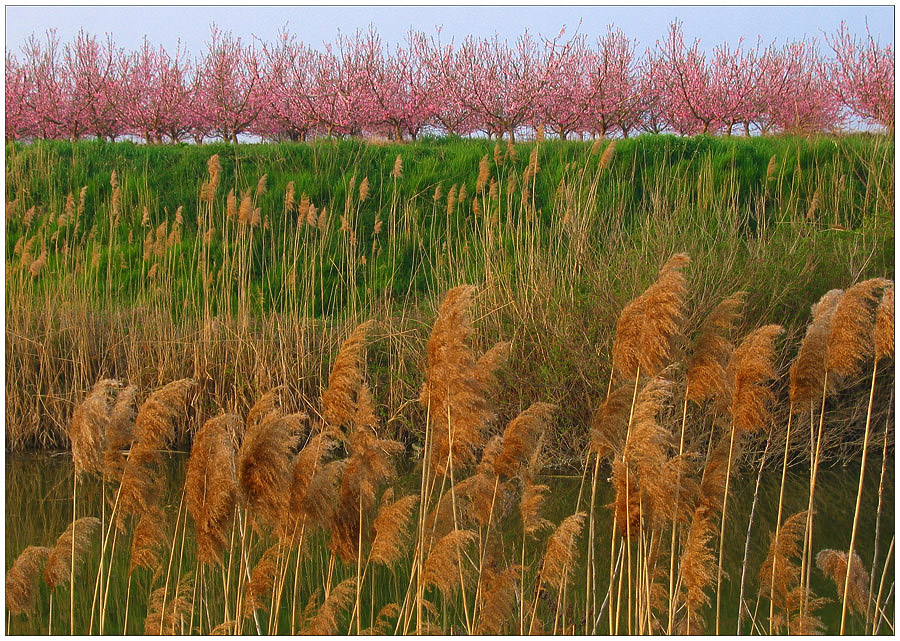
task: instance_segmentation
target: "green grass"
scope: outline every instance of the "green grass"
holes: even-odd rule
[[[449,138],[379,146],[355,140],[294,144],[175,146],[99,142],[7,144],[7,448],[64,446],[64,429],[74,404],[101,374],[122,377],[148,388],[189,375],[203,382],[199,419],[221,408],[244,408],[268,387],[286,383],[298,398],[317,398],[328,372],[328,356],[353,324],[372,317],[380,320],[370,360],[376,400],[392,434],[414,442],[421,438],[421,415],[404,404],[421,387],[424,344],[436,301],[453,285],[477,284],[477,340],[485,346],[501,338],[514,341],[499,406],[507,419],[533,401],[552,401],[561,407],[557,439],[547,446],[560,462],[580,451],[591,412],[603,400],[615,321],[623,306],[647,286],[668,257],[679,250],[690,253],[688,327],[695,328],[717,302],[738,290],[748,292],[740,333],[774,321],[788,329],[782,364],[791,358],[809,320],[809,308],[825,291],[873,276],[894,276],[894,143],[891,137],[862,134],[840,137],[701,137],[646,136],[616,141],[611,161],[602,163],[609,142],[549,141],[516,144],[511,155],[505,143]],[[309,226],[283,205],[290,182],[329,216],[323,230]],[[248,189],[262,222],[254,228],[226,216],[226,195],[233,189],[238,198]],[[219,154],[222,179],[212,205],[199,201],[210,156]],[[145,239],[164,222],[172,242],[145,257]],[[480,162],[485,155],[497,193],[475,193]],[[448,211],[448,192],[465,184],[466,198]],[[539,169],[522,189],[535,146]],[[44,248],[47,262],[34,277],[30,269]],[[360,203],[359,183],[368,177],[371,194]],[[76,215],[60,221],[71,193]],[[403,159],[402,178],[391,177],[397,155]],[[110,179],[114,170],[120,187],[115,207]],[[267,177],[266,193],[253,196],[262,175]]]

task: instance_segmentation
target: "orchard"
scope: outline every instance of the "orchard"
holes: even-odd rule
[[[431,35],[411,29],[398,47],[385,46],[375,28],[337,37],[335,41],[316,49],[285,30],[272,42],[246,42],[213,26],[204,51],[194,57],[181,48],[171,52],[147,42],[132,52],[117,46],[110,34],[104,40],[83,31],[71,42],[61,43],[52,30],[43,39],[33,35],[19,53],[6,51],[6,139],[136,138],[149,142],[235,140],[241,135],[270,140],[306,140],[313,137],[386,137],[396,140],[416,138],[422,134],[512,138],[539,129],[562,138],[628,136],[643,132],[729,134],[815,133],[864,128],[894,129],[894,47],[851,35],[845,25],[819,42],[809,38],[777,44],[742,41],[732,46],[722,43],[707,54],[697,41],[686,43],[680,22],[672,22],[665,37],[641,53],[625,33],[613,27],[596,38],[583,34],[543,39],[526,32],[511,43],[498,36],[443,42],[439,30]]]

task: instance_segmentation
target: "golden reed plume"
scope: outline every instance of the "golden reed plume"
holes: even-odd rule
[[[451,456],[454,468],[462,468],[475,462],[477,450],[484,446],[483,429],[495,416],[495,408],[490,398],[495,383],[494,372],[506,358],[507,348],[501,344],[488,352],[478,361],[467,344],[473,333],[469,311],[475,289],[470,286],[461,286],[450,290],[445,297],[427,344],[427,373],[419,401],[426,408],[433,440],[432,467],[439,476],[447,472]]]
[[[324,465],[313,477],[302,500],[302,512],[307,520],[307,527],[322,528],[329,528],[338,502],[338,495],[341,484],[341,479],[346,466],[346,460],[335,460]]]
[[[305,627],[302,633],[313,635],[335,635],[338,630],[338,617],[354,602],[356,591],[356,576],[346,579],[333,588],[325,601]]]
[[[740,309],[743,302],[744,292],[738,292],[719,303],[706,319],[702,326],[692,354],[687,364],[686,385],[686,399],[699,405],[710,399],[727,400],[731,389],[727,374],[727,367],[733,351],[733,345],[727,338],[740,314]]]
[[[672,256],[660,270],[656,282],[624,308],[618,319],[612,353],[612,367],[621,380],[634,380],[640,368],[641,375],[653,376],[665,366],[670,357],[674,337],[679,333],[682,316],[683,299],[687,290],[682,269],[690,263],[688,254],[680,253]]]
[[[288,551],[287,545],[281,542],[276,542],[265,551],[252,572],[250,580],[246,586],[246,600],[243,604],[243,617],[249,616],[256,610],[260,609],[264,610],[268,609],[267,601],[277,578],[280,567]]]
[[[498,571],[486,566],[482,576],[481,607],[475,630],[478,635],[500,635],[509,624],[516,621],[518,584],[521,570],[520,565],[514,565]]]
[[[58,538],[54,546],[49,552],[44,572],[44,578],[47,585],[53,590],[59,585],[63,585],[69,580],[73,563],[76,568],[84,562],[86,554],[90,548],[94,534],[100,529],[100,521],[93,517],[83,517],[70,524]],[[73,554],[73,536],[74,538],[74,557]]]
[[[779,530],[777,538],[772,534],[767,556],[759,572],[760,595],[770,599],[784,609],[791,591],[800,580],[800,568],[791,560],[795,557],[799,557],[801,552],[800,541],[804,534],[807,512],[803,511],[793,515],[786,520]]]
[[[633,398],[633,386],[625,385],[611,392],[604,402],[593,415],[591,426],[591,449],[600,459],[616,454],[620,455],[624,449],[629,417]]]
[[[134,530],[130,558],[129,572],[133,572],[136,568],[141,567],[156,572],[160,571],[164,543],[166,539],[165,524],[165,513],[158,505],[149,505],[140,515]]]
[[[284,415],[277,411],[272,411],[259,423],[248,428],[238,453],[237,466],[237,475],[242,496],[252,514],[254,526],[258,528],[265,524],[269,526],[282,526],[286,517],[292,477],[293,448],[297,441],[296,432],[307,416],[302,414]]]
[[[192,631],[185,629],[185,625],[188,621],[191,610],[193,585],[193,577],[191,572],[180,579],[176,588],[171,591],[167,591],[167,587],[158,588],[151,593],[148,612],[144,622],[144,634],[149,636],[170,635],[183,635]]]
[[[197,530],[197,557],[200,562],[210,564],[222,563],[221,556],[227,542],[227,535],[233,520],[238,491],[237,485],[233,437],[242,424],[240,417],[230,414],[224,414],[207,421],[195,435],[187,465],[185,481],[185,505],[195,522]]]
[[[852,376],[858,372],[861,362],[873,353],[874,345],[874,306],[878,299],[878,294],[889,285],[891,281],[881,278],[874,278],[856,284],[847,290],[838,304],[832,320],[832,328],[828,343],[826,369],[844,378]]]
[[[793,410],[803,413],[809,411],[811,401],[821,397],[825,383],[825,367],[829,339],[835,310],[844,292],[839,289],[833,289],[826,293],[812,308],[812,320],[801,343],[797,356],[789,369],[790,389],[790,400]],[[830,387],[834,387],[835,382],[832,378]]]
[[[290,512],[298,522],[304,518],[306,498],[314,479],[324,466],[324,461],[336,446],[338,442],[327,432],[320,432],[311,438],[300,451],[294,460],[292,471],[292,477],[288,505]]]
[[[192,379],[187,378],[171,382],[151,394],[139,408],[135,424],[135,437],[142,449],[148,449],[156,451],[163,449],[175,439],[175,420],[185,412],[188,392],[195,386]]]
[[[355,426],[361,403],[366,401],[367,391],[363,391],[364,385],[363,372],[364,362],[364,351],[367,335],[376,323],[370,320],[359,325],[343,343],[330,373],[327,390],[323,394],[321,404],[323,417],[327,425],[334,427]]]
[[[582,511],[565,518],[548,540],[541,571],[541,580],[548,585],[558,594],[562,591],[565,583],[569,580],[575,569],[576,545],[577,539],[580,534],[586,514]]]
[[[124,451],[129,449],[133,445],[136,413],[135,402],[138,390],[137,385],[130,385],[118,392],[114,405],[109,414],[109,421],[106,434],[106,443],[103,467],[104,478],[108,481],[120,481],[125,465]]]
[[[392,459],[404,451],[404,446],[396,441],[376,438],[366,427],[352,433],[347,443],[350,453],[341,481],[337,507],[333,514],[331,532],[330,547],[344,562],[351,562],[358,557],[360,537],[364,543],[368,538],[367,529],[375,502],[376,493],[381,485],[397,475]]]
[[[847,595],[847,602],[851,610],[866,616],[869,600],[868,589],[869,577],[859,555],[854,550]],[[838,592],[838,600],[844,600],[844,589],[847,573],[847,552],[830,549],[822,549],[816,557],[816,566],[835,582]]]
[[[542,433],[547,430],[552,413],[556,409],[554,405],[547,403],[534,403],[509,423],[503,434],[502,441],[502,449],[494,462],[493,469],[500,476],[512,477],[519,473],[520,469],[528,464],[538,444],[539,439]]]
[[[876,320],[874,337],[875,355],[876,360],[880,360],[884,358],[893,358],[894,352],[894,286],[891,284],[885,288],[881,301],[876,311]]]
[[[369,636],[375,635],[382,636],[393,634],[394,626],[393,621],[399,617],[400,609],[396,603],[390,603],[381,608],[376,617],[372,625],[368,628],[361,630],[360,635]]]
[[[39,589],[39,582],[47,562],[50,549],[45,547],[29,546],[22,551],[6,574],[6,606],[13,615],[29,613],[34,609],[34,602]]]
[[[110,393],[121,384],[117,381],[110,379],[102,379],[96,383],[80,405],[74,411],[70,425],[69,434],[75,468],[77,475],[102,473],[107,427],[109,423]]]
[[[410,519],[418,503],[419,496],[414,494],[393,501],[393,492],[392,488],[385,492],[382,498],[382,505],[373,523],[373,540],[369,555],[369,562],[382,564],[388,567],[394,567],[405,555],[411,539]]]
[[[425,586],[435,586],[441,594],[444,601],[451,601],[460,587],[461,577],[464,585],[470,577],[471,571],[469,566],[463,563],[458,563],[460,559],[466,557],[466,548],[477,540],[476,532],[469,530],[454,530],[439,539],[434,545],[424,564],[423,581]]]
[[[769,406],[774,400],[774,392],[765,384],[776,377],[774,339],[785,331],[778,325],[767,325],[748,334],[734,352],[730,369],[731,378],[733,382],[731,412],[736,433],[751,433],[769,426],[772,421]]]

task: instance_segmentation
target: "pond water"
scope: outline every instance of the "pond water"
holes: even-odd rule
[[[50,546],[71,521],[72,472],[71,457],[68,453],[30,453],[6,455],[6,569],[10,567],[18,554],[28,545]],[[849,466],[822,469],[818,481],[814,551],[829,548],[848,549],[858,478],[857,468]],[[732,635],[736,626],[738,596],[745,539],[756,479],[753,471],[745,470],[733,480],[726,529],[725,570],[730,579],[724,583],[722,630]],[[764,560],[777,511],[780,470],[774,466],[763,475],[751,542],[746,597],[755,602],[758,589],[757,573]],[[868,465],[856,546],[867,568],[872,564],[881,457]],[[544,516],[556,524],[573,512],[581,476],[549,475],[541,481],[550,487]],[[128,546],[119,544],[123,556],[113,566],[106,633],[121,633],[124,619]],[[76,630],[87,632],[100,546],[99,539],[88,557],[86,566],[76,578]],[[164,502],[171,528],[178,510],[187,455],[174,453],[166,457],[167,483]],[[840,604],[834,584],[814,567],[812,574],[813,593],[832,599],[818,613],[828,633],[837,633],[840,621]],[[886,474],[883,500],[878,577],[894,533],[894,476],[892,459]],[[8,631],[13,634],[48,633],[48,591],[43,583],[35,614],[8,618]],[[807,509],[808,471],[801,466],[789,472],[784,509],[785,516]],[[78,514],[101,517],[100,482],[91,479],[79,485]],[[144,604],[132,601],[128,633],[142,631],[150,576],[140,576],[132,589],[143,595]],[[600,577],[608,571],[610,515],[607,509],[601,509],[598,530]],[[53,608],[53,632],[68,632],[68,588],[59,588]],[[391,583],[403,594],[395,576],[375,576],[372,583],[389,591]],[[191,540],[178,558],[186,568],[194,569]],[[318,566],[309,572],[313,575],[323,572],[327,559],[324,550],[309,559]],[[613,500],[610,485],[600,481],[599,505]],[[413,492],[418,490],[418,477],[410,472],[399,482]],[[884,594],[893,586],[893,557],[887,570]],[[851,618],[848,631],[862,632],[862,622]],[[893,597],[887,604],[886,613],[893,625]],[[517,534],[507,533],[514,548]],[[891,633],[891,628],[885,623],[880,632]],[[579,599],[576,586],[572,598]],[[715,617],[707,612],[707,622]],[[586,536],[581,536],[582,551]]]

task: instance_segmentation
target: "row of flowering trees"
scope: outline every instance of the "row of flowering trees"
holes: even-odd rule
[[[119,49],[109,35],[104,41],[82,31],[72,42],[61,44],[53,31],[43,39],[32,36],[19,55],[6,51],[6,136],[12,139],[134,136],[152,142],[221,138],[230,142],[245,134],[276,140],[304,140],[312,136],[374,135],[412,139],[423,132],[498,137],[540,127],[561,137],[627,135],[642,131],[686,134],[782,131],[800,133],[831,131],[859,123],[894,129],[894,71],[892,46],[852,36],[844,25],[825,40],[826,56],[814,40],[806,39],[778,45],[720,45],[708,56],[697,42],[686,43],[678,21],[656,45],[639,54],[636,43],[614,27],[593,41],[583,34],[540,41],[527,32],[512,43],[500,39],[467,37],[460,42],[442,42],[441,35],[410,31],[403,44],[389,50],[372,27],[315,50],[284,30],[273,42],[246,42],[213,26],[205,51],[194,59],[180,47],[171,53],[146,41],[135,51]]]

